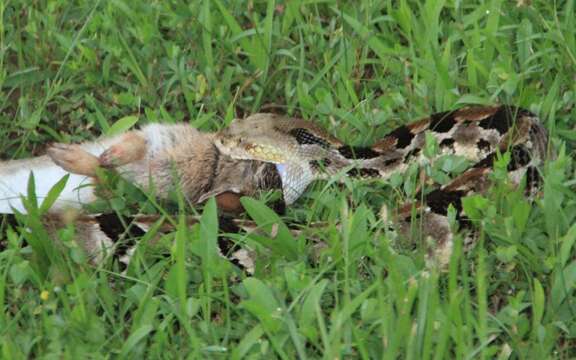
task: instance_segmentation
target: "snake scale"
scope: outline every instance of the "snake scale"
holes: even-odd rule
[[[499,153],[510,152],[510,159],[507,168],[511,183],[518,185],[526,178],[526,192],[530,197],[535,194],[541,181],[539,167],[548,155],[548,134],[535,115],[524,109],[504,105],[490,107],[471,107],[433,114],[429,117],[397,128],[371,146],[352,146],[344,143],[311,121],[272,114],[255,114],[244,119],[234,120],[228,127],[217,133],[208,135],[203,154],[210,152],[209,161],[200,156],[204,168],[212,169],[201,178],[195,173],[194,181],[180,182],[193,190],[184,193],[194,203],[204,202],[208,196],[216,195],[220,208],[238,210],[240,196],[254,196],[258,191],[280,190],[283,196],[279,209],[284,205],[290,206],[302,195],[310,183],[339,174],[350,177],[387,180],[394,173],[403,173],[413,163],[421,165],[434,160],[424,151],[431,138],[437,145],[435,158],[445,155],[461,156],[473,165],[448,183],[416,196],[420,201],[409,202],[397,210],[393,221],[400,231],[408,236],[416,209],[424,236],[433,240],[434,245],[430,257],[444,263],[452,250],[453,234],[448,217],[449,207],[456,210],[456,220],[460,228],[474,228],[462,209],[462,199],[470,194],[483,193],[491,186],[490,174]],[[118,219],[116,215],[102,214],[98,215],[83,215],[75,219],[81,240],[88,244],[83,247],[96,258],[100,242],[109,246],[129,234],[131,239],[142,236],[157,218],[140,216]],[[140,156],[135,161],[131,156],[132,167],[141,172],[138,161],[155,171],[150,174],[167,183],[168,170],[169,164],[176,163],[179,177],[190,179],[186,161],[199,161],[188,153],[196,151],[199,142],[179,140],[179,135],[166,136],[159,156],[156,148],[151,156]],[[221,253],[249,272],[253,272],[254,262],[245,250],[237,247],[234,242],[225,236],[220,236],[219,245]],[[228,233],[254,229],[254,224],[247,220],[224,217],[220,219],[221,230]],[[142,136],[144,148],[138,151],[151,153],[158,131],[157,127],[153,132],[144,130],[136,135]],[[119,260],[126,262],[131,249],[125,244],[116,248]],[[56,164],[73,173],[58,151],[51,155]],[[57,216],[52,215],[47,222],[49,228],[56,229],[64,225]],[[162,224],[161,231],[172,231],[171,224]]]

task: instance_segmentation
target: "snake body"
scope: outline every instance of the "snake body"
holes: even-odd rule
[[[440,186],[423,196],[419,193],[415,198],[424,200],[406,204],[397,211],[396,222],[403,233],[408,234],[413,218],[411,209],[418,208],[423,236],[433,239],[432,256],[444,264],[452,246],[453,235],[448,217],[448,210],[451,205],[456,211],[456,218],[461,228],[470,228],[470,221],[463,212],[462,198],[475,193],[484,193],[491,184],[489,176],[499,153],[510,152],[510,160],[507,166],[510,180],[514,185],[519,185],[523,177],[526,176],[526,193],[532,196],[537,190],[540,182],[539,167],[548,154],[548,135],[536,115],[524,109],[505,105],[489,107],[472,107],[438,113],[410,124],[398,127],[372,146],[358,147],[347,145],[314,124],[305,120],[267,114],[257,114],[234,123],[219,135],[217,143],[222,152],[234,158],[276,163],[281,174],[284,198],[287,204],[294,202],[314,180],[326,178],[334,174],[343,172],[347,176],[387,180],[393,173],[402,173],[413,163],[421,164],[434,160],[424,154],[427,134],[438,144],[437,156],[450,155],[461,156],[473,164],[470,168],[444,186]]]

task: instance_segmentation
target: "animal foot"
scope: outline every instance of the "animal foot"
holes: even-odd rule
[[[69,144],[55,143],[50,146],[47,151],[48,156],[53,160],[53,162],[68,172],[81,175],[92,176],[96,176],[96,170],[99,165],[98,158],[85,150],[80,146],[76,144]]]
[[[99,163],[101,167],[108,168],[113,168],[122,165],[122,151],[121,146],[116,145],[109,148],[102,153],[99,158]]]
[[[100,155],[99,160],[100,166],[107,168],[111,168],[124,165],[142,159],[146,151],[146,141],[140,136],[133,133],[126,133],[123,137],[120,143],[111,146]]]

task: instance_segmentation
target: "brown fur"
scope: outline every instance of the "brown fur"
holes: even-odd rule
[[[119,143],[113,145],[100,155],[99,160],[99,165],[105,167],[115,167],[142,160],[146,153],[146,142],[141,133],[133,131],[134,132],[129,132],[123,135]]]
[[[238,212],[242,210],[239,198],[243,195],[253,196],[260,190],[266,190],[278,187],[281,184],[270,184],[270,188],[262,187],[268,174],[274,172],[275,168],[270,164],[246,160],[235,160],[221,153],[213,142],[213,134],[200,132],[187,125],[164,125],[156,132],[157,138],[150,140],[145,129],[125,133],[98,158],[76,145],[55,144],[47,152],[54,162],[70,172],[95,177],[98,167],[114,168],[128,180],[145,189],[151,186],[155,189],[157,197],[165,198],[174,188],[179,188],[192,204],[204,201],[211,196],[222,194],[216,201],[225,211]],[[159,142],[161,146],[150,144],[151,141]]]

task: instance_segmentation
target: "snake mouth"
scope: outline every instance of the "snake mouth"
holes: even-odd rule
[[[269,146],[252,142],[246,142],[241,139],[234,138],[219,137],[215,139],[214,144],[222,154],[229,156],[234,159],[241,160],[252,160],[278,164],[286,162],[286,158],[281,151],[273,146]]]

